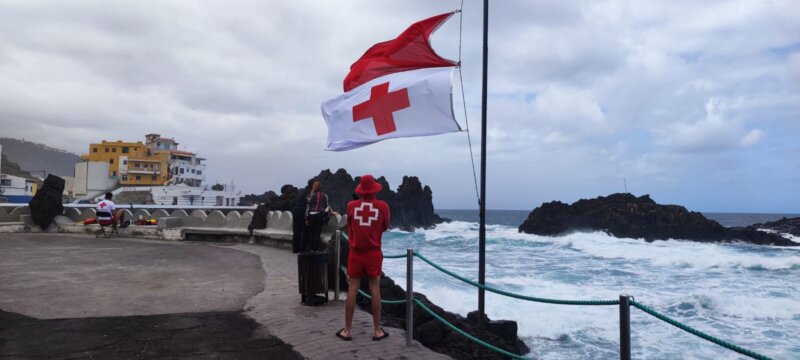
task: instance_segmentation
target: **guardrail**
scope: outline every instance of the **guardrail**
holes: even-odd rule
[[[406,344],[411,347],[413,338],[413,309],[415,303],[424,310],[447,327],[479,345],[503,355],[518,359],[529,359],[524,356],[506,351],[488,343],[470,334],[450,323],[427,307],[419,300],[413,297],[413,257],[419,258],[439,271],[470,285],[505,296],[527,301],[561,305],[594,306],[619,306],[620,332],[620,359],[631,360],[631,345],[630,310],[631,306],[636,307],[647,314],[698,337],[743,355],[760,360],[771,360],[771,358],[753,351],[720,339],[675,320],[645,305],[634,300],[633,296],[625,294],[620,294],[619,299],[597,300],[584,300],[554,299],[517,294],[482,284],[459,275],[440,266],[412,249],[407,249],[407,254],[389,255],[384,255],[384,259],[407,258],[407,277],[406,299],[400,300],[382,300],[381,303],[392,304],[406,303]],[[337,253],[337,266],[344,272],[346,267],[338,265],[340,257],[340,239],[348,237],[338,230],[335,237]],[[340,271],[337,270],[335,299],[338,299]],[[359,289],[360,295],[370,298],[368,294]]]

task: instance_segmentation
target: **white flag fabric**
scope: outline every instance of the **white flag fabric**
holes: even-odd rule
[[[440,67],[405,71],[385,75],[368,81],[337,97],[322,103],[321,109],[328,128],[328,134],[326,150],[341,151],[357,148],[390,138],[423,136],[462,131],[454,117],[452,102],[452,67]]]

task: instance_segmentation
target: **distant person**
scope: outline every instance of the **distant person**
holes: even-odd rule
[[[96,206],[97,218],[98,221],[111,221],[115,224],[122,224],[124,221],[124,209],[116,209],[116,204],[112,201],[113,195],[111,192],[107,192],[104,197],[104,200],[100,201]]]
[[[321,190],[322,186],[320,181],[313,181],[311,192],[307,198],[307,203],[305,213],[305,217],[307,228],[304,247],[301,251],[310,251],[322,248],[320,238],[322,228],[329,217],[329,206],[328,195]]]
[[[336,333],[337,337],[347,341],[352,340],[351,331],[356,302],[356,298],[362,277],[367,276],[372,299],[371,304],[374,330],[372,340],[377,341],[389,336],[380,326],[381,300],[379,282],[382,271],[382,263],[383,257],[381,247],[382,234],[389,228],[390,220],[390,211],[386,202],[377,199],[376,195],[383,187],[370,175],[364,175],[355,190],[360,199],[350,201],[347,206],[347,218],[349,245],[349,252],[347,264],[347,272],[349,285],[345,311],[345,327]]]
[[[306,228],[305,214],[308,201],[306,193],[300,193],[292,209],[293,223],[293,228],[292,249],[293,253],[299,253],[305,248],[304,239]]]

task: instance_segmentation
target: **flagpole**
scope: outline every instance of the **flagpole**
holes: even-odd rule
[[[485,286],[485,255],[486,241],[485,237],[486,229],[485,224],[486,190],[486,139],[487,109],[488,45],[488,0],[484,0],[483,5],[484,9],[483,14],[483,59],[482,78],[481,137],[481,172],[479,212],[479,219],[480,223],[479,230],[479,283]],[[484,319],[485,315],[485,289],[479,288],[478,308],[479,314],[477,328],[477,337],[482,339],[485,327]]]

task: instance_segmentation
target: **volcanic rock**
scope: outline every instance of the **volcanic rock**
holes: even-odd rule
[[[435,213],[432,201],[432,190],[427,186],[423,186],[418,178],[414,176],[404,176],[402,183],[398,188],[396,192],[392,190],[385,177],[381,176],[375,180],[382,185],[382,190],[377,194],[377,198],[388,202],[391,214],[391,227],[413,232],[414,228],[430,228],[445,221]],[[267,196],[272,192],[268,192],[261,196],[249,195],[241,200],[248,202],[262,200],[269,210],[275,210],[286,211],[291,210],[298,197],[309,192],[314,181],[320,180],[322,187],[322,191],[328,195],[329,205],[334,211],[344,215],[348,202],[354,199],[354,191],[360,180],[360,177],[353,178],[345,169],[340,169],[333,173],[328,169],[320,171],[320,174],[308,180],[305,188],[301,190],[291,185],[284,185],[281,189],[281,196]]]
[[[759,223],[751,225],[746,228],[750,229],[767,229],[776,231],[780,233],[785,233],[800,237],[800,217],[790,218],[783,217],[782,219],[775,221],[771,222]]]
[[[690,212],[685,207],[676,205],[659,205],[647,195],[637,197],[627,193],[616,193],[609,196],[586,200],[582,199],[570,205],[556,201],[545,203],[533,210],[519,227],[519,232],[550,236],[556,236],[578,231],[603,231],[616,237],[635,238],[642,238],[648,241],[671,239],[680,239],[704,242],[744,242],[765,245],[796,246],[800,245],[781,236],[746,228],[727,228],[697,212]]]

